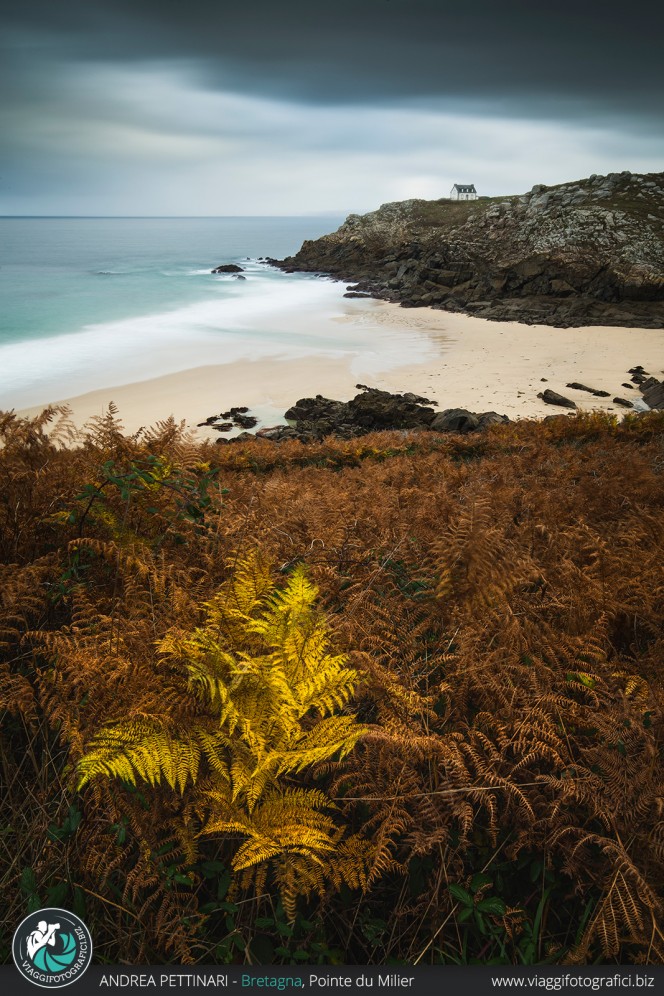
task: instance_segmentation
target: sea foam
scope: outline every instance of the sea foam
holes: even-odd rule
[[[348,303],[343,300],[343,285],[326,279],[285,275],[254,266],[254,281],[232,281],[225,285],[223,294],[168,311],[90,325],[75,333],[5,345],[0,350],[0,408],[25,408],[101,389],[145,380],[201,366],[270,358],[293,359],[305,356],[349,357],[358,375],[425,359],[427,350],[422,337],[393,333],[333,320],[342,317]]]

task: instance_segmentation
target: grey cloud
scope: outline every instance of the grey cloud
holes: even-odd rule
[[[24,32],[37,31],[42,47],[46,41],[69,58],[128,60],[194,58],[201,77],[215,86],[315,103],[385,102],[398,97],[464,96],[503,99],[520,112],[566,100],[570,112],[587,113],[587,103],[640,116],[661,115],[663,93],[661,47],[664,24],[663,7],[648,0],[638,0],[628,6],[612,0],[602,3],[562,0],[554,5],[527,3],[522,0],[478,0],[472,3],[425,0],[340,0],[330,4],[261,0],[246,4],[220,0],[190,0],[185,7],[179,0],[115,0],[100,5],[64,0],[34,0],[29,5],[10,4],[4,22]]]
[[[485,193],[506,193],[613,169],[660,170],[664,151],[662,72],[659,51],[663,15],[655,4],[592,4],[563,0],[554,7],[516,2],[447,3],[436,0],[342,0],[329,4],[191,0],[186,6],[173,0],[109,0],[105,3],[40,0],[20,5],[13,0],[2,17],[6,30],[0,46],[0,132],[4,138],[1,213],[300,213],[321,210],[368,210],[385,200],[446,194],[452,182],[472,178]]]

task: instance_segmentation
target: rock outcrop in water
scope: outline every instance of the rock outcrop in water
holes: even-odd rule
[[[347,289],[350,295],[368,294],[409,307],[427,306],[490,318],[560,326],[601,325],[664,327],[664,173],[637,175],[625,171],[550,187],[538,183],[528,194],[466,202],[412,200],[387,204],[366,216],[351,215],[336,232],[305,243],[296,255],[273,263],[288,271],[320,271],[357,284]]]

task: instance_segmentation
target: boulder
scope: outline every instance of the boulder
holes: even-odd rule
[[[480,425],[480,421],[477,415],[467,410],[457,408],[443,411],[437,414],[431,422],[429,428],[434,431],[447,432],[457,432],[466,433],[474,431],[478,429]]]
[[[478,417],[478,427],[481,431],[491,425],[508,423],[510,421],[508,416],[499,414],[492,411],[490,412],[481,413]]]
[[[657,381],[654,377],[649,377],[640,387],[644,400],[651,409],[664,410],[664,382]]]
[[[236,264],[222,264],[211,270],[211,273],[215,274],[226,273],[239,273],[243,272],[243,268]]]
[[[609,397],[609,392],[593,389],[582,384],[577,382],[570,382],[572,383],[567,383],[566,387],[573,389],[587,392],[597,397]]]
[[[257,431],[255,435],[259,438],[277,442],[283,439],[291,439],[298,438],[298,434],[297,430],[289,426],[279,425],[280,426],[266,427]]]
[[[537,397],[543,400],[545,403],[571,409],[576,409],[577,407],[574,402],[555,392],[549,389],[547,389],[543,392],[538,393]]]
[[[234,418],[235,425],[245,429],[253,428],[258,424],[258,420],[255,416],[238,414]]]

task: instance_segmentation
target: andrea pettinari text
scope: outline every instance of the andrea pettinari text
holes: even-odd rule
[[[227,973],[180,973],[176,972],[160,973],[105,973],[99,981],[99,987],[106,987],[112,991],[117,988],[137,987],[142,988],[155,987],[168,987],[179,988],[188,987],[273,989],[337,988],[341,989],[354,987],[411,988],[415,977],[393,973],[387,973],[374,975],[364,974],[354,976],[342,975],[323,975],[311,974],[307,977],[284,975],[269,975],[255,976],[243,973],[239,978],[230,979]]]

